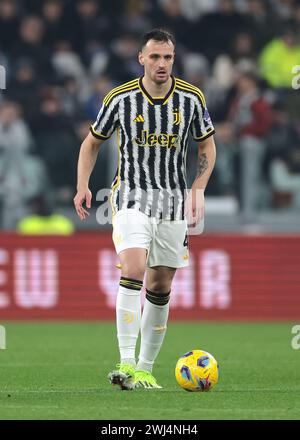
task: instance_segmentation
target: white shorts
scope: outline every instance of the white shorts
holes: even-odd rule
[[[178,220],[174,221],[164,220],[159,220],[149,217],[145,214],[135,209],[124,209],[117,212],[113,218],[113,240],[117,254],[126,249],[131,248],[144,248],[148,251],[147,262],[148,267],[161,266],[165,266],[175,268],[186,267],[189,263],[189,257],[187,233],[187,224],[186,220]]]

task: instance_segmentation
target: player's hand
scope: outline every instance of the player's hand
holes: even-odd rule
[[[82,205],[84,201],[87,208],[91,208],[91,203],[92,195],[91,191],[87,188],[86,190],[78,190],[73,200],[76,211],[80,219],[82,220],[86,219],[89,215],[89,212],[85,209],[84,209]]]
[[[185,203],[185,215],[187,219],[188,226],[193,227],[197,225],[204,217],[204,207],[205,203],[204,194],[204,190],[198,188],[192,187],[187,196]]]

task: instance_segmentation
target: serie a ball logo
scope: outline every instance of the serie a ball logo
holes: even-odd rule
[[[178,384],[184,389],[188,391],[209,391],[217,384],[219,376],[219,367],[215,358],[208,352],[201,350],[193,350],[180,357],[175,368],[175,376]]]

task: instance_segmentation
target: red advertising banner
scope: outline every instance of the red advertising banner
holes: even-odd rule
[[[300,320],[300,236],[257,236],[229,235],[190,236],[190,267],[177,270],[171,294],[170,319],[229,320]],[[101,232],[97,233],[78,233],[70,237],[27,237],[15,235],[0,234],[0,320],[17,319],[114,319],[116,297],[120,275],[120,270],[115,267],[118,261],[112,242],[110,233]]]

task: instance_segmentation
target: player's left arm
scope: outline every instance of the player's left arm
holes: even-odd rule
[[[197,225],[204,216],[204,207],[205,203],[204,194],[207,185],[215,164],[216,158],[216,148],[213,135],[198,143],[197,174],[187,198],[186,203],[185,212],[189,225]]]

